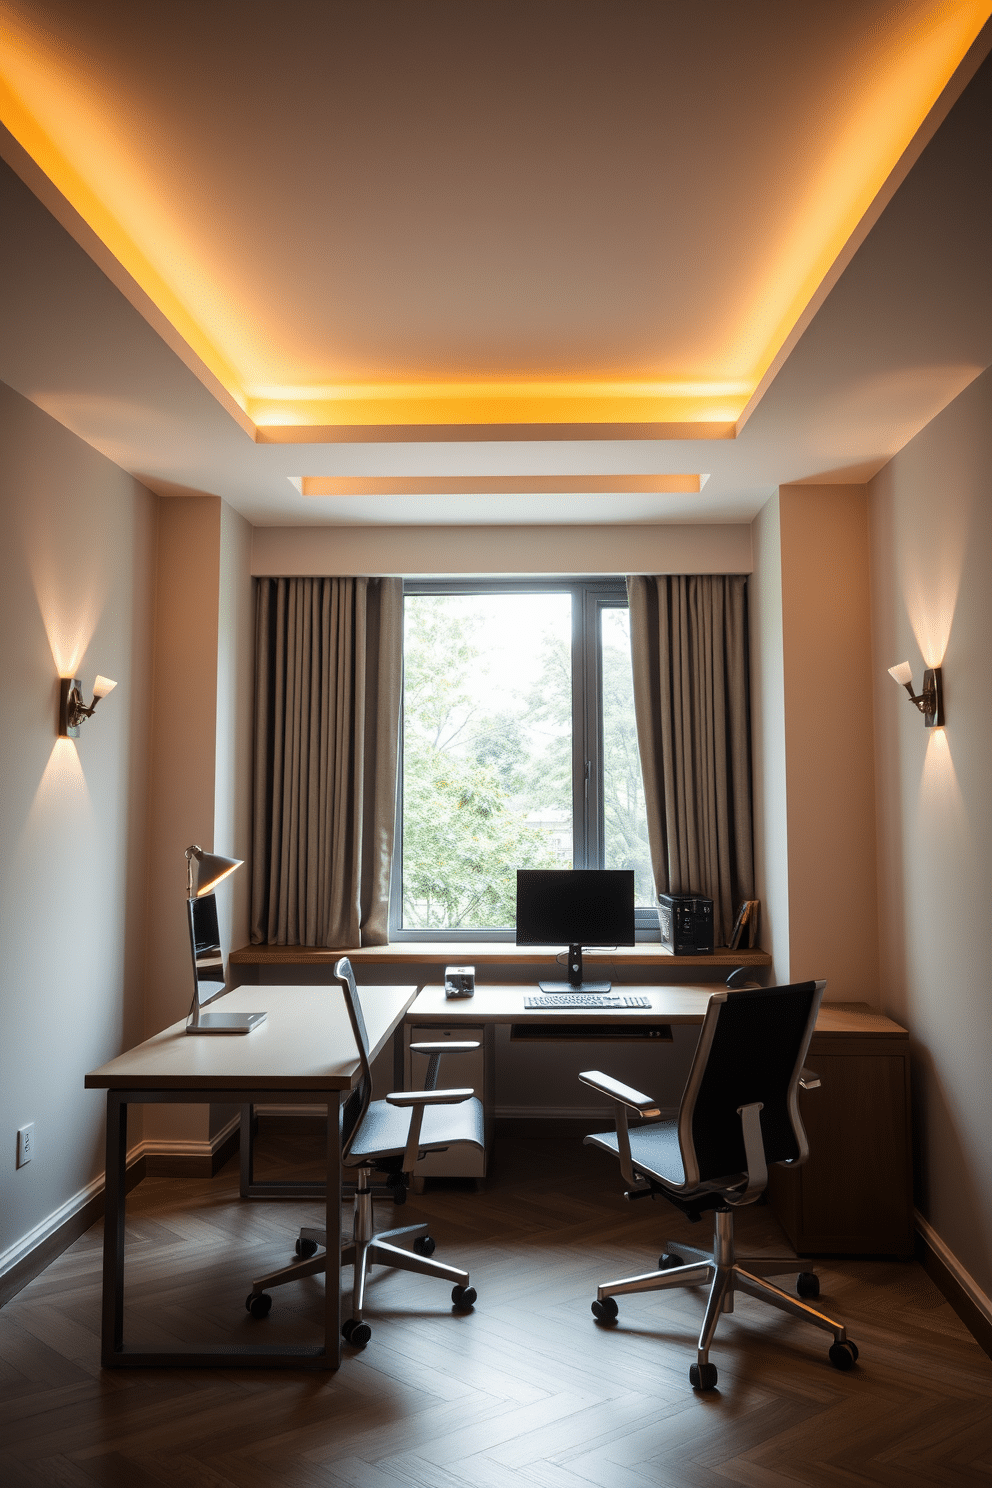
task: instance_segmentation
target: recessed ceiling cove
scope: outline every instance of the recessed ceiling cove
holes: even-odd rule
[[[760,4],[504,0],[499,4],[189,0],[1,0],[0,110],[9,162],[22,172],[22,151],[51,186],[46,203],[247,431],[261,443],[333,444],[344,439],[546,437],[728,439],[737,433],[911,161],[946,88],[992,10],[987,0],[827,0]]]

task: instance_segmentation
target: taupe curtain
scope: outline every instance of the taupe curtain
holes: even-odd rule
[[[714,900],[714,944],[726,944],[742,899],[754,897],[748,663],[747,589],[745,576],[697,576],[627,577],[636,718],[653,870],[657,892],[701,894]]]
[[[395,815],[401,676],[402,580],[370,578],[263,578],[257,583],[251,942],[348,948],[388,942],[389,891]]]

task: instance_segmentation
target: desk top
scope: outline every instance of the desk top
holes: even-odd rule
[[[617,985],[617,992],[648,995],[651,1006],[643,1009],[606,1008],[544,1009],[524,1009],[523,996],[535,992],[537,985],[477,983],[474,997],[448,1000],[442,984],[425,986],[409,1010],[408,1022],[448,1024],[454,1019],[480,1023],[615,1023],[619,1020],[635,1023],[702,1023],[713,987],[683,986]]]
[[[524,1009],[522,996],[537,989],[528,985],[478,983],[472,998],[447,999],[442,984],[425,986],[407,1012],[408,1023],[447,1024],[457,1021],[480,1023],[614,1023],[620,1020],[641,1023],[663,1022],[683,1024],[702,1023],[711,994],[722,989],[718,986],[665,985],[659,986],[638,985],[618,986],[616,991],[646,994],[652,1005],[645,1009]],[[815,1033],[820,1034],[909,1036],[905,1029],[864,1003],[824,1003],[820,1006]]]
[[[245,986],[234,989],[211,1004],[211,1010],[242,1012],[268,1010],[267,1020],[247,1035],[186,1036],[184,1019],[85,1076],[85,1088],[152,1089],[265,1089],[338,1090],[351,1088],[361,1068],[342,994],[337,986]],[[359,991],[373,1058],[381,1050],[416,996],[416,987],[374,986]]]

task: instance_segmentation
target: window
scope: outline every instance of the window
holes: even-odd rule
[[[634,717],[626,587],[621,579],[590,579],[514,582],[408,582],[405,587],[403,739],[391,921],[395,939],[513,938],[517,867],[618,867],[634,869],[640,922],[656,928],[643,792]]]

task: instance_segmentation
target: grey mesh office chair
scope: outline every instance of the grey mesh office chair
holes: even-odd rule
[[[859,1354],[843,1326],[763,1280],[768,1276],[797,1271],[799,1297],[818,1297],[819,1281],[792,1257],[737,1259],[734,1248],[733,1215],[736,1208],[753,1203],[765,1191],[768,1163],[799,1164],[807,1158],[808,1147],[797,1104],[797,1087],[812,1088],[820,1082],[803,1068],[825,983],[811,982],[784,987],[715,993],[710,1000],[677,1119],[628,1128],[628,1113],[647,1120],[661,1116],[655,1101],[595,1070],[580,1074],[581,1081],[613,1100],[617,1130],[588,1136],[584,1140],[618,1157],[630,1199],[661,1195],[695,1221],[708,1209],[716,1212],[713,1251],[668,1241],[658,1270],[601,1285],[591,1308],[598,1322],[611,1323],[618,1318],[617,1295],[708,1284],[709,1292],[690,1381],[695,1389],[714,1389],[718,1375],[708,1356],[720,1314],[733,1311],[734,1292],[739,1291],[834,1334],[828,1357],[838,1369],[851,1369]]]
[[[465,1144],[484,1149],[483,1107],[471,1089],[436,1089],[441,1054],[476,1049],[478,1042],[412,1043],[411,1050],[430,1059],[423,1091],[390,1093],[385,1100],[372,1101],[369,1043],[352,967],[347,957],[335,963],[333,975],[345,999],[361,1063],[361,1079],[345,1105],[342,1127],[342,1159],[345,1166],[356,1170],[353,1238],[342,1242],[341,1254],[332,1265],[354,1265],[353,1308],[341,1331],[347,1342],[364,1347],[372,1333],[363,1318],[367,1273],[374,1262],[455,1283],[450,1297],[456,1310],[469,1310],[476,1300],[476,1290],[469,1286],[469,1273],[431,1259],[435,1246],[425,1223],[374,1233],[372,1203],[372,1173],[384,1173],[397,1203],[405,1200],[406,1184],[420,1153]],[[304,1226],[295,1245],[299,1261],[254,1281],[245,1305],[253,1317],[265,1317],[272,1306],[265,1289],[321,1272],[328,1268],[325,1231]],[[415,1237],[413,1251],[393,1243],[402,1237]]]

